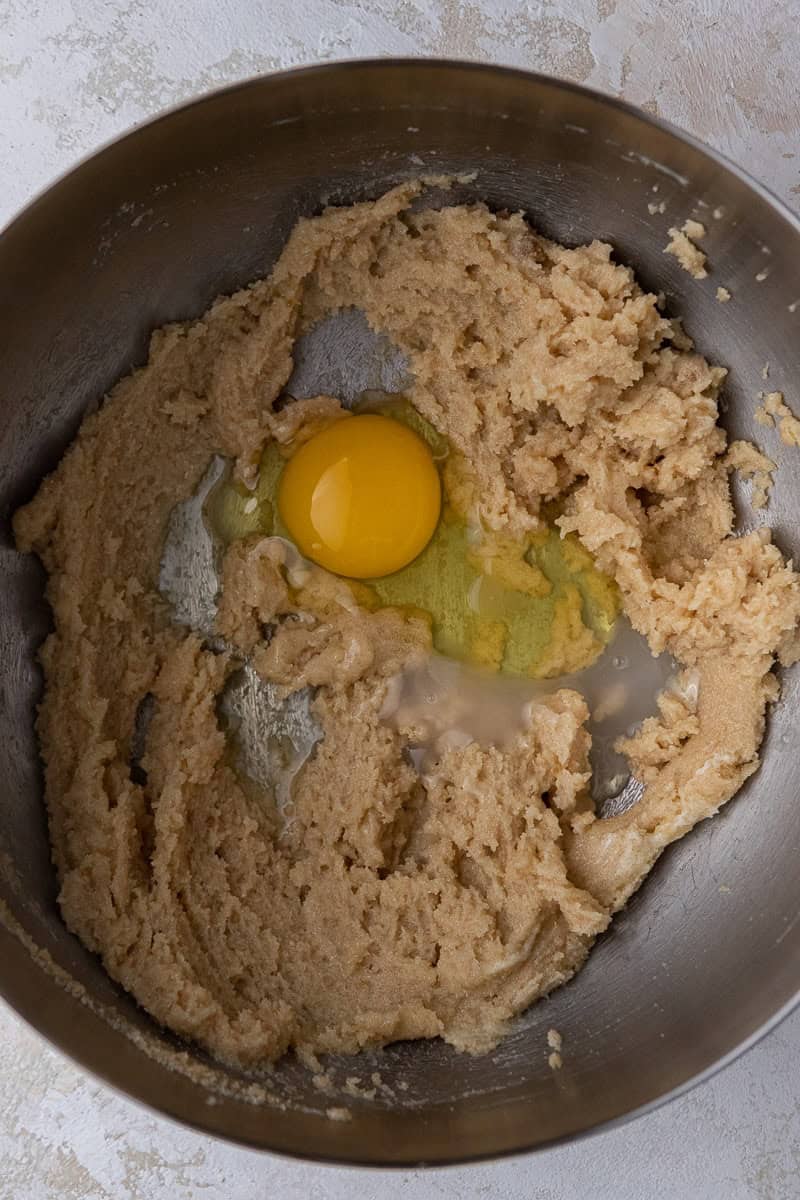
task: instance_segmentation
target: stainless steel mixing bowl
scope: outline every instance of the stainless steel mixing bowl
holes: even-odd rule
[[[763,365],[770,362],[770,384],[794,398],[800,313],[800,226],[764,188],[696,142],[623,104],[554,80],[497,68],[427,60],[338,64],[257,79],[208,96],[146,124],[87,160],[31,204],[0,237],[0,513],[2,521],[0,617],[0,889],[12,930],[0,928],[0,991],[22,1016],[81,1065],[136,1099],[199,1129],[249,1145],[317,1159],[394,1164],[467,1160],[551,1144],[644,1110],[707,1073],[753,1041],[795,1004],[800,984],[800,812],[795,731],[797,686],[791,676],[767,737],[764,764],[728,809],[668,851],[574,981],[530,1010],[493,1054],[461,1057],[438,1042],[396,1045],[357,1064],[333,1063],[337,1077],[379,1069],[387,1085],[403,1079],[407,1090],[349,1102],[351,1121],[331,1121],[308,1073],[290,1061],[278,1066],[269,1085],[286,1107],[248,1103],[240,1094],[241,1075],[212,1065],[190,1047],[181,1066],[176,1038],[159,1031],[60,922],[48,846],[33,714],[40,683],[34,652],[49,627],[41,567],[13,550],[8,516],[58,461],[85,412],[117,378],[144,361],[148,332],[167,321],[200,314],[213,298],[267,272],[296,219],[329,203],[375,196],[399,179],[424,173],[479,174],[464,190],[499,208],[524,209],[544,232],[568,243],[605,238],[653,290],[663,290],[702,350],[730,368],[726,420],[735,436],[765,435],[751,421]],[[667,227],[692,213],[706,221],[711,277],[697,283],[663,252]],[[800,549],[800,454],[786,452],[769,518],[785,551]],[[547,1066],[546,1030],[553,1025],[564,1035],[564,1068],[554,1073]],[[214,1096],[184,1068],[187,1061],[205,1065],[230,1094]],[[60,981],[29,951],[38,946],[61,971]],[[714,299],[718,284],[731,289],[730,304]],[[162,1055],[141,1049],[147,1037]],[[647,211],[664,200],[665,214]]]

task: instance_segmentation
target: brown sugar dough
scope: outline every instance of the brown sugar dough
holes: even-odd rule
[[[47,685],[38,719],[53,851],[65,921],[156,1019],[234,1062],[275,1058],[292,1045],[310,1053],[437,1035],[475,1051],[496,1042],[510,1017],[576,971],[597,935],[640,882],[664,846],[723,805],[756,768],[767,703],[776,696],[775,660],[797,657],[798,580],[764,530],[736,538],[716,396],[725,373],[702,359],[602,242],[567,250],[535,234],[521,216],[496,216],[480,205],[415,211],[413,183],[368,203],[299,221],[270,277],[215,303],[201,320],[168,326],[153,336],[148,364],[119,383],[15,522],[18,544],[44,560],[55,627],[41,650]],[[414,376],[409,398],[462,455],[473,477],[474,520],[510,535],[537,528],[545,503],[560,500],[562,529],[573,531],[619,584],[628,617],[656,652],[667,648],[685,668],[659,709],[623,747],[645,787],[643,799],[625,814],[599,821],[589,798],[587,710],[579,694],[564,689],[532,706],[523,726],[503,749],[452,739],[423,777],[406,762],[404,732],[380,717],[393,678],[430,652],[430,630],[422,617],[360,607],[351,588],[316,568],[296,576],[270,539],[250,539],[227,550],[217,622],[226,650],[175,624],[157,586],[169,512],[195,490],[214,452],[235,460],[240,477],[252,481],[266,439],[291,440],[338,409],[331,398],[275,408],[291,372],[293,340],[325,314],[353,304],[408,355]],[[264,678],[286,689],[309,684],[324,737],[295,780],[291,821],[246,788],[232,767],[216,706],[226,681],[246,655]],[[137,709],[153,697],[140,775],[129,770]]]

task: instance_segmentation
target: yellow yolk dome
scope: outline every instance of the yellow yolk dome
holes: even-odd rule
[[[410,428],[388,417],[366,414],[342,419],[318,433],[296,451],[283,470],[278,489],[278,508],[284,525],[303,554],[334,573],[357,578],[377,578],[402,569],[424,549],[436,528],[441,508],[441,484],[428,445]]]

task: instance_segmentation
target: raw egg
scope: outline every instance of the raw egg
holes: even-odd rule
[[[265,446],[254,491],[227,475],[210,494],[204,510],[210,528],[223,545],[258,534],[286,539],[309,559],[345,578],[359,579],[356,601],[368,608],[395,607],[429,614],[434,649],[441,655],[507,675],[539,678],[563,676],[590,666],[611,639],[620,609],[619,591],[572,534],[562,537],[553,523],[556,513],[544,513],[548,527],[510,537],[483,528],[475,515],[468,466],[406,398],[368,396],[369,411],[343,417],[296,448],[287,462],[285,449],[272,440]]]
[[[410,428],[393,419],[374,413],[343,418],[311,437],[287,462],[279,483],[277,500],[280,518],[303,555],[336,574],[364,580],[393,574],[414,560],[428,544],[436,528],[441,510],[441,483],[428,445]]]

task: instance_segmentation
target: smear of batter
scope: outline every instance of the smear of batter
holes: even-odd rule
[[[493,1045],[512,1015],[571,976],[665,847],[731,798],[757,766],[767,703],[777,696],[774,662],[796,659],[800,586],[766,529],[735,537],[717,395],[725,373],[695,353],[602,242],[568,250],[538,236],[519,215],[496,216],[480,205],[414,211],[415,183],[376,201],[300,221],[269,278],[215,304],[203,318],[154,333],[148,364],[116,387],[14,525],[19,545],[42,556],[56,627],[41,650],[47,685],[38,722],[62,912],[68,924],[156,1019],[233,1062],[274,1059],[291,1046],[323,1052],[436,1034],[469,1051]],[[292,370],[292,344],[306,329],[343,306],[356,306],[406,354],[413,373],[408,398],[469,465],[477,521],[510,538],[538,531],[545,506],[560,505],[560,521],[619,585],[627,617],[657,654],[666,648],[686,670],[639,732],[622,744],[645,793],[627,813],[599,821],[590,798],[586,703],[568,688],[533,703],[502,746],[465,737],[442,738],[419,774],[406,754],[415,730],[385,716],[400,677],[424,663],[431,647],[428,622],[401,609],[361,607],[350,586],[318,568],[297,571],[271,540],[254,535],[227,548],[213,639],[176,624],[157,584],[169,515],[194,492],[216,453],[236,461],[239,478],[252,485],[265,442],[289,438],[308,409],[276,404]],[[284,693],[313,688],[312,715],[323,735],[294,777],[291,816],[264,801],[238,775],[219,698],[244,661],[271,688]]]

